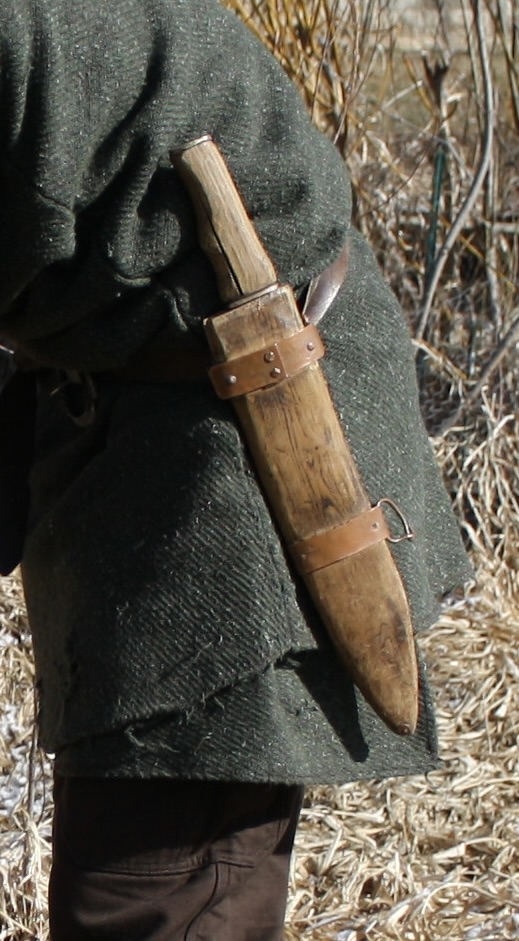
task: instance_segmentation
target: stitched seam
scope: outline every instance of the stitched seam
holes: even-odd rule
[[[212,863],[214,870],[214,882],[213,889],[207,901],[201,910],[195,916],[187,927],[184,937],[184,941],[196,941],[199,929],[203,920],[211,907],[223,897],[224,891],[220,871],[219,863]]]
[[[60,840],[63,848],[76,868],[86,872],[93,872],[117,875],[136,876],[159,876],[183,874],[196,871],[209,865],[206,856],[202,855],[192,856],[183,861],[179,861],[178,865],[174,864],[159,868],[147,868],[143,865],[140,869],[122,865],[116,868],[111,866],[93,863],[92,864],[80,862],[76,857],[66,838],[62,834]]]

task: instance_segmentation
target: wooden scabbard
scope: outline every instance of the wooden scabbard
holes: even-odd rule
[[[332,544],[332,561],[317,562],[317,569],[308,560],[335,541],[343,543],[342,532],[354,540],[357,528],[382,527],[384,536],[388,531],[380,509],[371,519],[369,500],[318,362],[311,362],[286,379],[233,397],[233,404],[259,478],[287,548],[293,556],[336,649],[363,695],[392,730],[404,735],[415,731],[418,709],[418,684],[415,646],[407,598],[387,541],[377,536],[378,542],[340,558]],[[233,307],[205,321],[206,334],[215,363],[228,363],[231,373],[227,380],[236,382],[231,365],[256,352],[269,356],[276,343],[301,331],[305,326],[290,286],[277,284],[277,274],[248,217],[222,155],[210,137],[204,137],[172,156],[172,162],[189,190],[197,213],[200,239],[217,275],[221,299]]]

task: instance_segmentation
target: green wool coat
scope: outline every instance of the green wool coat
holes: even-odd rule
[[[415,736],[398,740],[374,715],[337,662],[303,588],[289,567],[228,404],[219,402],[206,383],[124,384],[103,375],[166,327],[180,347],[203,348],[202,319],[219,308],[213,273],[198,246],[191,202],[168,160],[168,151],[210,131],[222,148],[281,278],[301,289],[349,243],[350,261],[346,282],[321,326],[328,352],[324,368],[372,501],[387,495],[399,503],[416,531],[415,541],[394,548],[418,629],[436,617],[438,598],[467,574],[466,560],[419,414],[411,345],[399,306],[382,281],[369,248],[350,225],[350,190],[342,161],[328,141],[313,129],[296,93],[271,57],[231,13],[209,0],[0,0],[0,334],[48,366],[91,370],[97,387],[96,420],[84,429],[73,425],[59,397],[40,392],[23,576],[36,657],[42,745],[57,755],[57,769],[67,774],[167,776],[285,782],[331,782],[428,770],[437,762],[433,717],[424,676],[420,724]]]

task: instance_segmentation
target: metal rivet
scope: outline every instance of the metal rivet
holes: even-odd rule
[[[237,381],[237,377],[234,375],[227,375],[225,380],[227,385],[234,385]]]
[[[274,360],[275,356],[275,352],[271,350],[271,351],[266,352],[264,355],[264,361],[267,362],[271,362]]]
[[[277,367],[275,367],[275,368],[271,370],[270,375],[272,378],[276,378],[280,376],[281,375],[281,371],[282,370]]]
[[[307,349],[308,351],[312,351],[315,349],[315,345],[313,342],[309,342],[307,345]]]

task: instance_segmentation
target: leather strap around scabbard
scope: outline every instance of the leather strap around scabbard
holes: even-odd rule
[[[315,571],[356,553],[387,538],[390,534],[389,529],[380,506],[376,506],[363,513],[340,526],[317,534],[293,544],[290,548],[296,567],[301,574],[306,574]]]
[[[399,507],[390,498],[382,498],[376,505],[339,526],[316,534],[292,544],[289,549],[299,574],[308,574],[361,551],[384,540],[395,543],[414,538],[414,533]],[[402,533],[396,536],[392,535],[382,509],[383,504],[389,506],[396,514],[403,528]]]
[[[324,346],[318,331],[314,325],[309,325],[293,335],[277,341],[259,350],[214,366],[208,372],[217,395],[223,399],[228,399],[258,390],[274,386],[315,362],[324,355]]]

